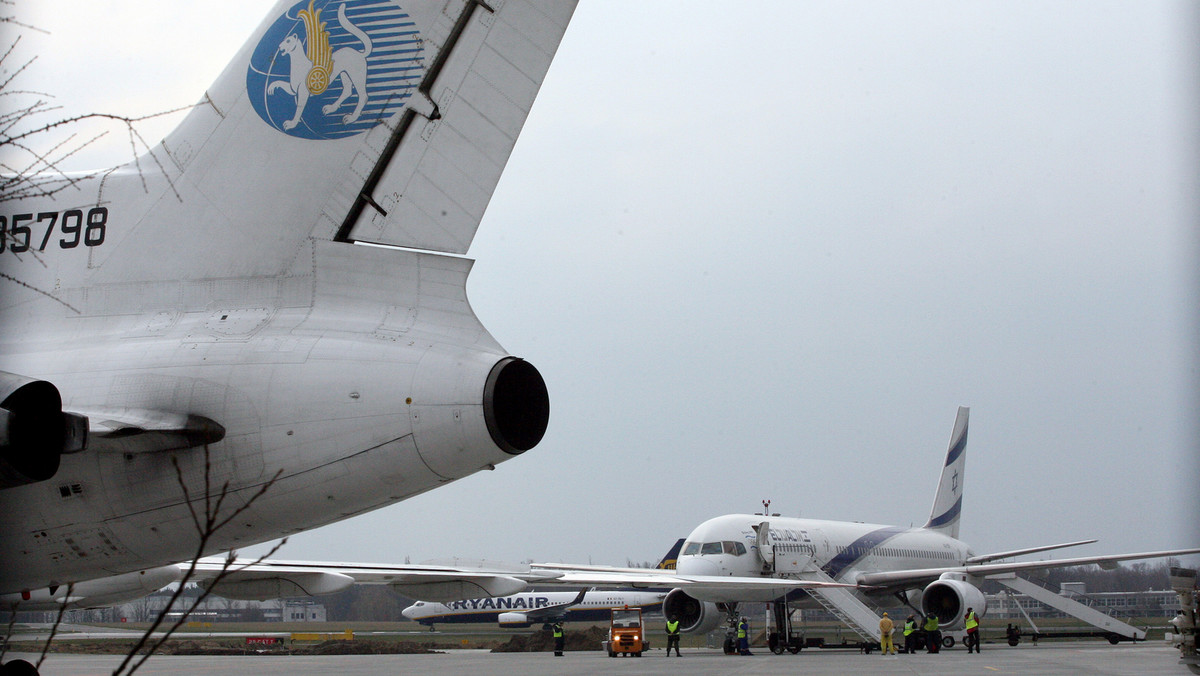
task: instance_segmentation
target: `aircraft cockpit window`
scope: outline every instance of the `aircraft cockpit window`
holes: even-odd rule
[[[701,548],[701,543],[695,542],[686,542],[681,555],[696,555],[700,554]]]
[[[723,553],[738,556],[746,553],[745,547],[742,543],[734,541],[725,541],[721,543],[722,545]]]
[[[721,542],[711,542],[702,544],[701,553],[702,555],[722,554],[723,548]]]

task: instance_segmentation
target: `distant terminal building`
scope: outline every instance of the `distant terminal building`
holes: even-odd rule
[[[326,610],[324,605],[305,601],[289,601],[281,607],[271,608],[267,607],[263,608],[264,620],[269,621],[280,620],[286,622],[326,622]]]

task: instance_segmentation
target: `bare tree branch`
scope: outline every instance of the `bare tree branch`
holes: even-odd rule
[[[161,158],[151,151],[152,146],[138,129],[139,123],[207,104],[207,98],[198,103],[146,115],[134,116],[95,112],[47,120],[47,116],[61,110],[61,106],[50,104],[52,96],[42,92],[16,88],[18,81],[38,58],[33,56],[13,66],[22,36],[17,35],[0,54],[0,71],[5,77],[0,83],[0,96],[8,104],[0,115],[0,173],[0,203],[30,198],[51,196],[101,174],[104,170],[70,173],[63,169],[63,164],[109,132],[99,132],[82,142],[74,129],[89,123],[104,122],[123,126],[129,141],[130,155],[144,186],[147,190],[142,157],[147,154],[160,173],[167,174]],[[42,33],[47,31],[18,21],[12,16],[0,17],[0,23]],[[55,137],[65,131],[69,132],[64,139],[56,141]],[[0,5],[13,6],[11,0],[4,0]],[[39,144],[50,144],[50,149],[40,149]],[[174,181],[167,180],[174,192]]]
[[[232,574],[259,563],[274,555],[286,542],[286,538],[277,543],[266,554],[245,565],[237,566],[237,554],[234,550],[228,553],[219,572],[211,578],[211,583],[202,587],[204,591],[191,602],[163,634],[155,639],[154,634],[165,623],[168,614],[189,583],[196,580],[198,563],[208,549],[209,542],[218,531],[235,519],[264,495],[283,473],[281,468],[238,507],[222,518],[221,511],[227,497],[231,495],[230,484],[227,480],[215,494],[212,488],[212,465],[210,448],[204,445],[203,503],[204,511],[203,517],[198,513],[196,503],[201,499],[189,490],[182,468],[176,456],[171,456],[177,481],[182,491],[198,536],[198,540],[194,555],[167,604],[113,672],[113,676],[126,676],[133,673],[169,639],[210,595],[219,582]],[[132,661],[149,643],[149,648],[139,661]]]
[[[39,658],[34,668],[39,670],[41,665],[46,658],[50,647],[57,633],[71,598],[73,596],[74,584],[72,583],[67,585],[66,591],[63,601],[59,606],[55,621],[52,626],[50,636],[46,639]]]

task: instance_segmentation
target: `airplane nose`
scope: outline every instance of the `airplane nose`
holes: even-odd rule
[[[677,573],[685,575],[702,575],[715,576],[720,574],[720,569],[716,562],[703,557],[689,557],[691,558],[681,559],[677,562]]]
[[[410,606],[402,610],[402,615],[409,619],[413,619],[413,615],[415,614],[414,606]]]

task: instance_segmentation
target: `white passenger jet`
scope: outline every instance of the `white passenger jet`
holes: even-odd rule
[[[879,614],[865,603],[892,596],[922,614],[936,613],[943,629],[960,629],[966,609],[972,607],[981,619],[987,614],[987,601],[977,585],[991,579],[1101,628],[1113,638],[1145,639],[1145,632],[1016,576],[1021,572],[1090,564],[1113,567],[1119,561],[1193,554],[1198,548],[1041,561],[994,563],[999,560],[1094,542],[1087,540],[976,556],[966,543],[958,539],[965,472],[968,408],[959,409],[928,523],[918,528],[749,514],[732,514],[713,518],[697,526],[687,538],[677,564],[678,575],[723,576],[845,582],[858,588],[820,588],[790,592],[785,598],[791,605],[823,606],[869,641],[877,641]],[[678,616],[685,632],[706,632],[737,617],[739,603],[775,601],[785,597],[765,589],[759,592],[712,589],[675,589],[664,599],[664,614]],[[775,648],[799,650],[784,603],[775,603]]]
[[[633,591],[629,590],[585,591],[577,592],[525,592],[505,597],[460,600],[443,603],[419,601],[401,611],[405,617],[434,629],[434,624],[485,623],[498,623],[501,628],[526,628],[536,624],[544,624],[556,621],[609,621],[612,608],[640,608],[645,611],[660,610],[666,591]]]
[[[505,351],[475,317],[464,290],[473,261],[464,257],[574,10],[575,0],[281,0],[177,129],[135,162],[90,176],[47,174],[14,177],[26,190],[0,199],[0,602],[25,608],[106,605],[147,594],[182,574],[176,563],[195,558],[206,509],[233,520],[209,535],[203,555],[275,539],[394,503],[495,465],[535,447],[546,429],[550,409],[545,384],[535,367]],[[437,566],[352,567],[309,574],[297,563],[291,589],[345,587],[360,576],[388,582],[412,596],[513,593],[526,583],[510,576]],[[230,585],[282,586],[278,569],[229,578]]]

